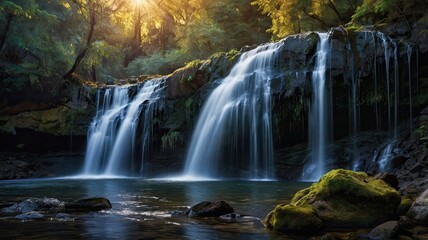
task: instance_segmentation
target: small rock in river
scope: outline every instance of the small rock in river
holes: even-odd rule
[[[186,213],[189,217],[219,217],[226,214],[235,212],[234,211],[234,210],[229,204],[224,201],[220,201],[210,202],[205,201],[198,204],[190,208]]]
[[[65,210],[69,212],[80,211],[96,211],[109,209],[113,208],[109,200],[105,198],[86,198],[88,199],[83,199],[72,202],[66,203],[65,206]]]

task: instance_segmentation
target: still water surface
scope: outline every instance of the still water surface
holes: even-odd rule
[[[112,210],[73,215],[74,221],[62,221],[45,219],[25,222],[11,217],[1,216],[0,221],[0,233],[1,239],[135,239],[284,239],[299,239],[299,237],[285,236],[265,229],[259,221],[228,222],[220,219],[200,219],[170,216],[173,211],[185,211],[191,206],[203,201],[225,200],[239,213],[253,216],[262,219],[278,204],[290,200],[295,192],[309,185],[309,183],[295,182],[224,181],[184,182],[134,179],[96,179],[88,180],[53,179],[45,180],[0,181],[0,205],[24,200],[30,197],[42,197],[56,198],[62,201],[67,201],[89,197],[99,196],[108,198],[112,203]]]

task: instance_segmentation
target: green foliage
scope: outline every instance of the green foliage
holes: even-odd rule
[[[166,152],[167,151],[174,151],[177,145],[178,144],[182,142],[182,137],[180,132],[174,131],[169,131],[166,135],[162,136],[161,140],[162,144],[162,151]]]
[[[365,24],[372,24],[376,23],[376,22],[384,19],[387,14],[388,13],[393,10],[398,1],[396,0],[364,0],[363,4],[357,8],[356,12],[355,13],[352,17],[352,21],[356,23]]]
[[[324,30],[328,28],[349,22],[354,11],[361,1],[362,0],[339,0],[335,1],[327,0],[292,0],[288,1],[270,0],[256,0],[251,4],[258,5],[261,11],[272,19],[272,26],[270,30],[273,34],[275,38],[282,38],[288,35],[313,30]]]
[[[97,41],[94,42],[82,64],[81,70],[86,72],[88,75],[93,71],[93,67],[96,69],[97,79],[98,82],[107,82],[115,78],[119,77],[123,75],[123,69],[122,64],[124,60],[124,56],[122,53],[120,46],[117,46],[109,44],[105,41]]]
[[[167,74],[173,71],[178,68],[182,67],[187,62],[191,60],[191,57],[186,55],[182,50],[178,50],[167,51],[164,57],[160,52],[155,53],[151,55],[137,58],[130,63],[126,70],[129,75],[154,74]]]

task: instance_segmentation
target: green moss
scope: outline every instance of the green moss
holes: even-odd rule
[[[185,69],[192,68],[198,68],[207,61],[205,60],[196,59],[196,60],[191,61],[187,63],[186,64],[183,68]]]
[[[400,204],[397,209],[397,215],[405,215],[409,210],[415,199],[412,197],[407,195],[403,197],[400,203]]]
[[[279,205],[274,209],[273,213],[269,219],[267,225],[277,230],[285,232],[317,232],[322,229],[323,223],[317,216],[315,211],[312,206],[308,205],[299,206],[283,205]]]
[[[419,139],[421,139],[425,137],[425,139],[428,134],[428,132],[425,126],[423,125],[413,131],[414,136]]]
[[[389,201],[392,198],[399,201],[399,196],[397,191],[381,180],[371,180],[365,172],[354,172],[349,170],[339,169],[331,171],[323,176],[318,183],[315,183],[308,188],[301,191],[296,194],[291,201],[291,204],[296,205],[302,205],[308,203],[312,203],[317,199],[325,199],[334,195],[341,194],[350,198],[357,199],[375,200],[385,202]]]
[[[358,227],[368,227],[388,220],[395,215],[398,206],[401,200],[399,193],[383,181],[370,178],[366,173],[339,169],[331,171],[323,176],[320,181],[311,185],[310,187],[297,192],[291,201],[289,205],[298,206],[302,206],[310,204],[314,207],[319,217],[327,225],[331,227],[347,227],[351,228]]]
[[[226,53],[226,57],[228,61],[235,61],[239,55],[239,51],[235,49],[232,50]]]
[[[162,136],[161,140],[162,142],[162,149],[164,152],[170,150],[175,150],[176,146],[182,141],[182,138],[181,133],[180,133],[176,131],[171,131],[166,134],[167,135]]]
[[[347,32],[359,32],[363,31],[365,27],[361,25],[355,24],[349,24],[351,25],[346,25],[345,28]]]

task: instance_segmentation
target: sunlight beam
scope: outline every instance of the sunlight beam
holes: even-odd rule
[[[136,6],[142,6],[146,4],[147,0],[129,0]]]

